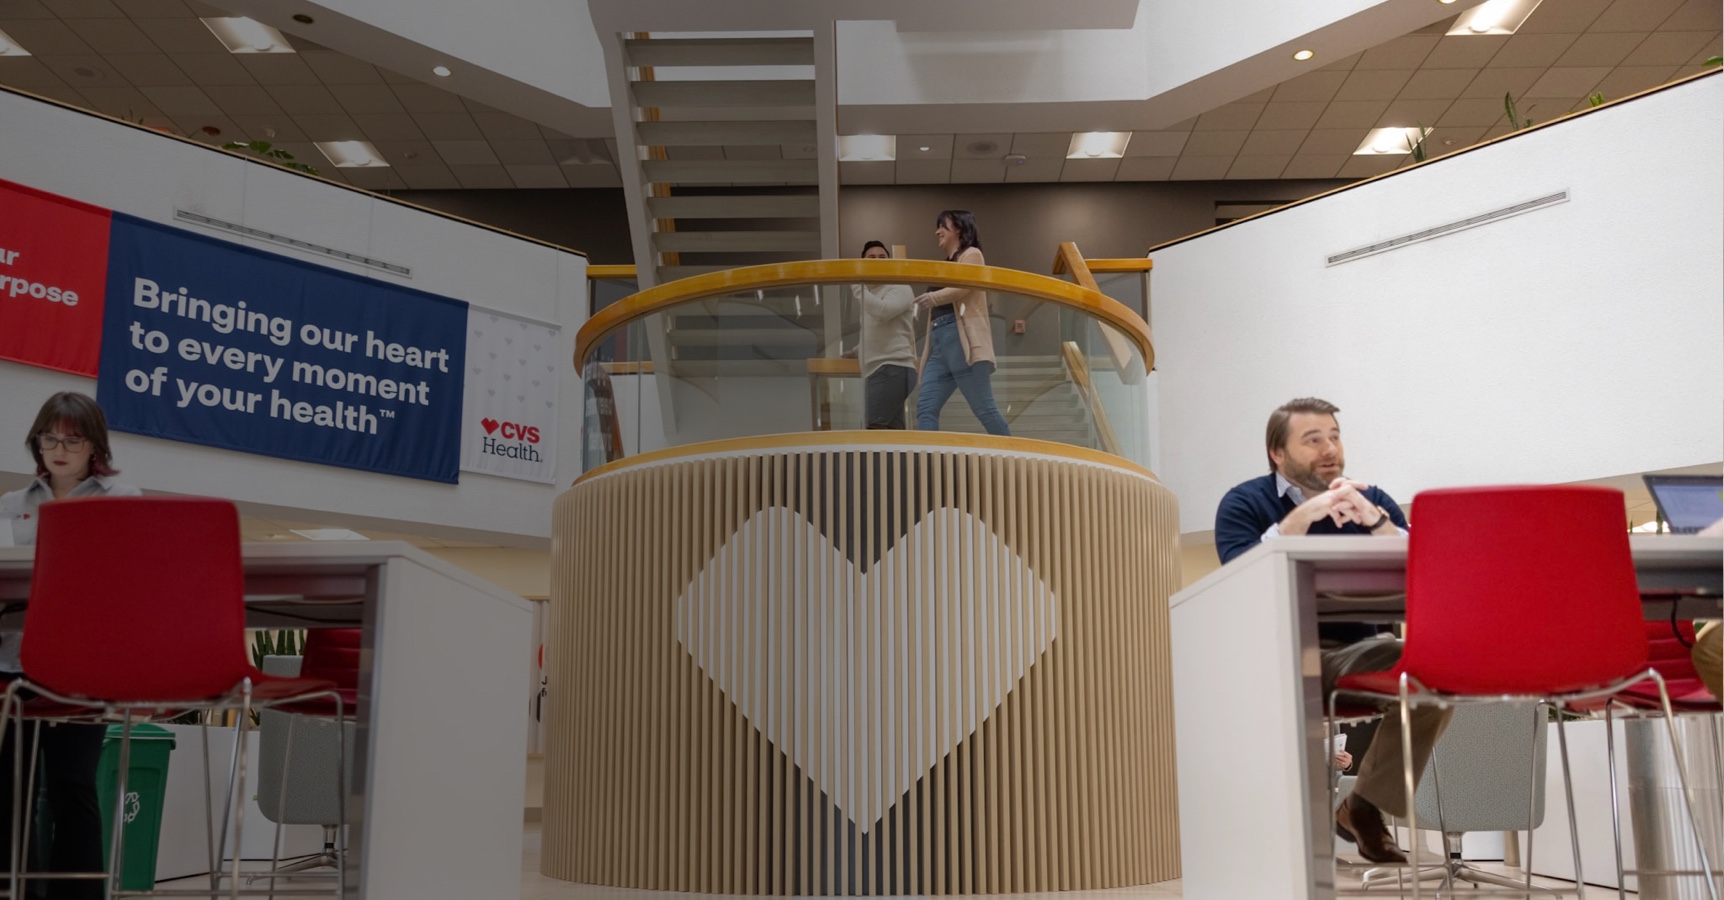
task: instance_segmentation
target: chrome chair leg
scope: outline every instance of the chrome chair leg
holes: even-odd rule
[[[1626,900],[1626,873],[1623,856],[1619,792],[1615,758],[1612,705],[1608,700],[1604,708],[1607,746],[1608,779],[1611,803],[1613,837],[1616,867],[1617,885],[1619,900]]]
[[[1526,850],[1523,862],[1524,888],[1530,893],[1533,889],[1532,881],[1538,791],[1538,739],[1541,714],[1548,716],[1548,706],[1540,701],[1533,704],[1533,730],[1532,751],[1529,755],[1529,787]]]
[[[1695,797],[1691,789],[1683,753],[1675,726],[1675,717],[1664,678],[1655,670],[1647,670],[1650,676],[1658,686],[1662,708],[1680,783],[1695,840],[1707,892],[1711,900],[1719,900],[1717,881],[1711,874],[1714,870],[1701,832]]]
[[[1406,807],[1410,849],[1409,864],[1413,873],[1419,873],[1419,842],[1417,836],[1416,791],[1412,744],[1411,721],[1411,702],[1408,673],[1402,672],[1397,680],[1400,705],[1399,713],[1402,742],[1403,769]],[[1419,879],[1415,876],[1412,880],[1412,897],[1416,900],[1422,896]]]
[[[115,811],[110,848],[108,897],[112,898],[115,892],[121,889],[123,872],[120,864],[123,858],[124,818],[125,801],[127,793],[131,736],[134,719],[134,712],[128,707],[124,714],[116,778],[117,785]]]
[[[1575,871],[1576,892],[1578,900],[1585,900],[1585,882],[1583,873],[1577,821],[1566,737],[1566,730],[1562,716],[1563,706],[1558,702],[1553,707],[1556,712],[1565,795],[1568,806],[1568,817]]]

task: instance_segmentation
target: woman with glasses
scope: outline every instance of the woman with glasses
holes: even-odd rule
[[[61,392],[49,398],[39,412],[25,442],[35,462],[36,480],[26,488],[0,496],[0,544],[26,546],[35,544],[38,510],[43,504],[68,497],[139,496],[138,488],[115,482],[105,416],[94,400],[77,392]],[[52,829],[51,835],[32,831],[31,857],[37,861],[25,868],[53,872],[99,872],[105,870],[96,782],[97,766],[106,729],[104,725],[68,724],[41,726],[26,726],[26,748],[39,743],[38,776]],[[101,880],[55,880],[46,881],[50,900],[104,897],[104,886]],[[0,870],[9,866],[11,776],[0,777]],[[20,670],[18,633],[0,634],[0,684],[17,677]],[[0,744],[0,772],[11,773],[15,741]]]
[[[916,308],[930,310],[929,336],[923,357],[921,386],[917,404],[917,430],[939,430],[940,413],[954,391],[961,391],[975,416],[990,435],[1009,435],[1009,429],[996,404],[991,387],[991,376],[996,367],[986,292],[975,288],[950,287],[923,293],[915,298]],[[945,210],[937,216],[936,241],[949,261],[978,266],[985,264],[973,215],[965,210]]]

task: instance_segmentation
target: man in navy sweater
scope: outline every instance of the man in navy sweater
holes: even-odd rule
[[[1406,534],[1407,522],[1396,502],[1384,491],[1345,477],[1343,447],[1334,404],[1315,398],[1300,398],[1283,405],[1271,414],[1266,431],[1266,451],[1271,472],[1229,490],[1218,508],[1214,532],[1217,551],[1223,565],[1268,538],[1284,535],[1364,535],[1389,537]],[[1404,817],[1406,806],[1399,727],[1381,727],[1361,758],[1353,791],[1335,812],[1339,833],[1357,844],[1361,855],[1372,862],[1405,863],[1384,822],[1383,812]],[[1400,642],[1368,625],[1345,623],[1319,624],[1324,700],[1341,674],[1390,669],[1400,656]],[[1450,715],[1447,710],[1421,706],[1412,715],[1412,744],[1416,771],[1421,773]],[[1399,710],[1390,706],[1384,716],[1398,722]]]

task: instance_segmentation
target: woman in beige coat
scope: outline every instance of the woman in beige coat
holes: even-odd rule
[[[991,374],[996,369],[986,293],[979,289],[951,287],[920,294],[915,301],[918,308],[930,310],[929,336],[922,360],[921,384],[917,404],[917,430],[939,430],[940,412],[954,391],[961,391],[975,416],[991,435],[1009,435],[1009,429],[995,402],[991,387]],[[937,217],[936,240],[949,261],[973,265],[985,264],[973,215],[965,210],[945,210]]]

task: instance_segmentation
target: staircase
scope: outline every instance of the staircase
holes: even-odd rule
[[[634,148],[623,147],[619,162],[628,203],[637,272],[642,288],[681,278],[740,266],[837,256],[835,113],[832,39],[829,31],[740,34],[624,34],[607,43],[613,110],[619,136],[632,136]]]
[[[1005,418],[1012,436],[1053,441],[1090,447],[1097,447],[1093,423],[1080,395],[1057,357],[1025,357],[1003,358],[991,381],[997,406]],[[982,434],[986,431],[970,410],[961,392],[955,392],[941,413],[941,431]]]

